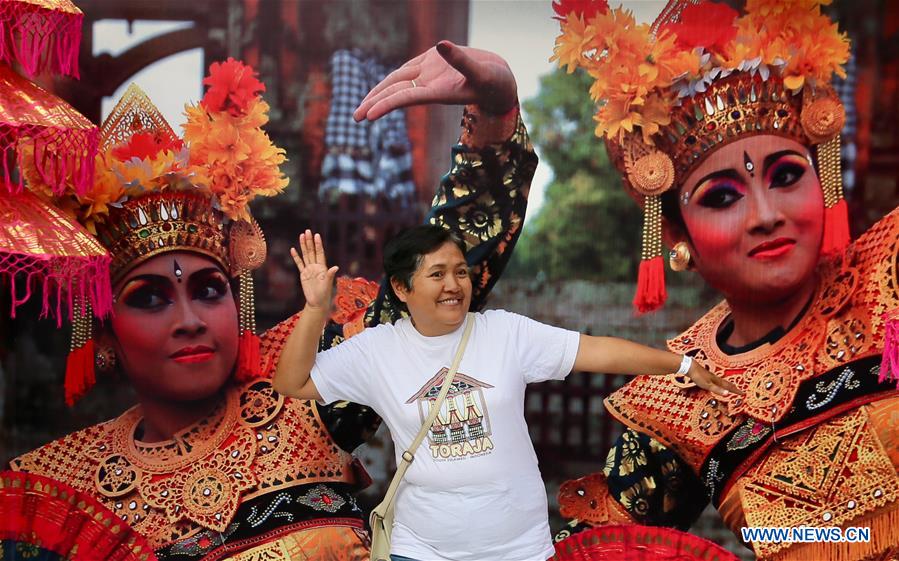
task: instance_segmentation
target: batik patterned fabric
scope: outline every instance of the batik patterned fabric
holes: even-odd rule
[[[673,352],[691,355],[711,371],[732,381],[747,394],[725,398],[702,392],[683,377],[639,377],[607,398],[606,407],[628,427],[611,452],[601,480],[574,482],[597,500],[614,501],[615,507],[639,523],[688,527],[705,506],[697,490],[701,484],[729,527],[737,533],[742,526],[870,526],[872,540],[865,544],[808,544],[752,543],[761,560],[840,559],[849,561],[887,555],[899,538],[899,453],[894,421],[899,415],[899,400],[894,383],[878,379],[883,342],[884,312],[896,308],[899,301],[899,211],[894,211],[851,245],[844,262],[822,264],[819,288],[803,317],[783,337],[737,355],[723,354],[715,338],[730,317],[726,304],[721,304],[668,344]],[[570,497],[561,505],[574,511],[589,514]]]
[[[337,50],[331,58],[332,102],[327,121],[325,139],[327,150],[322,166],[320,196],[325,199],[344,193],[371,196],[382,195],[408,203],[414,196],[414,185],[411,178],[412,164],[411,150],[403,111],[394,111],[373,122],[365,121],[357,123],[353,118],[353,112],[369,91],[389,74],[390,69],[378,60],[359,51]]]

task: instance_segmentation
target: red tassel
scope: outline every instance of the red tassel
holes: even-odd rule
[[[885,323],[884,346],[879,375],[879,382],[895,381],[899,388],[899,310],[884,315]]]
[[[260,341],[259,337],[248,328],[241,333],[240,337],[238,353],[238,366],[236,375],[236,379],[240,382],[244,382],[263,377],[264,373],[261,364]]]
[[[822,243],[821,253],[826,256],[840,254],[846,249],[850,242],[849,226],[848,221],[848,209],[845,199],[841,198],[834,206],[825,208],[824,225],[824,233]]]
[[[71,351],[68,355],[66,363],[65,385],[65,398],[67,405],[71,407],[92,388],[95,383],[94,348],[94,339],[89,339],[84,345]]]
[[[634,306],[639,314],[643,314],[655,311],[663,306],[667,298],[664,274],[664,259],[659,256],[648,260],[641,260],[638,273],[637,290],[633,302]]]

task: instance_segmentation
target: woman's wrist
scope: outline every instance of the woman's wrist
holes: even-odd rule
[[[329,316],[329,310],[323,306],[313,305],[307,303],[304,307],[303,311],[303,315],[308,317],[312,319],[316,319],[323,323]]]
[[[687,355],[682,355],[679,367],[675,374],[680,375],[687,375],[689,372],[693,364],[693,358]]]

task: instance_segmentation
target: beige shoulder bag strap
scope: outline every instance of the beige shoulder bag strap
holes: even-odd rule
[[[475,321],[474,313],[469,312],[466,317],[466,322],[461,340],[450,368],[445,378],[440,392],[419,432],[411,444],[403,453],[395,474],[387,490],[383,501],[371,512],[370,523],[372,532],[371,561],[389,561],[390,549],[390,536],[392,529],[394,514],[394,501],[397,490],[408,468],[414,459],[414,451],[417,450],[433,423],[448,393],[458,369]]]

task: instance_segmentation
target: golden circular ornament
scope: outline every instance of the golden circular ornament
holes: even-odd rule
[[[187,510],[205,515],[212,515],[224,508],[229,498],[232,494],[231,485],[228,475],[217,469],[206,468],[195,471],[191,474],[184,487],[184,497],[187,502]]]
[[[251,271],[256,269],[264,263],[267,253],[265,238],[261,229],[256,221],[251,219],[250,221],[237,221],[231,224],[229,235],[230,239],[229,244],[231,266],[233,275],[243,271]]]
[[[816,144],[824,142],[833,138],[842,130],[845,120],[845,110],[841,102],[833,97],[822,97],[812,101],[803,107],[800,118],[803,128],[811,141]]]
[[[95,488],[102,495],[111,498],[115,498],[123,496],[134,490],[140,482],[142,475],[141,470],[132,464],[122,454],[112,454],[102,460],[95,471]]]
[[[284,397],[276,392],[268,380],[257,380],[246,385],[240,395],[240,414],[243,424],[250,427],[259,427],[272,421],[281,410],[284,403]]]
[[[856,293],[859,282],[859,275],[856,267],[848,267],[836,275],[832,282],[828,282],[822,289],[817,305],[821,313],[824,318],[830,318],[836,315],[848,305]]]
[[[627,170],[628,180],[635,190],[645,196],[654,196],[662,194],[674,184],[675,172],[673,163],[668,154],[655,150],[634,160]]]

